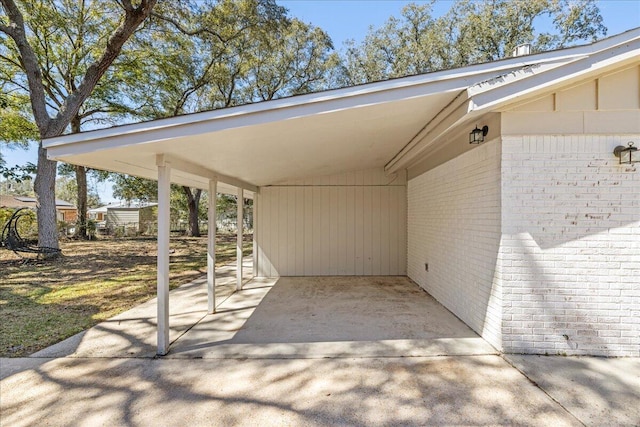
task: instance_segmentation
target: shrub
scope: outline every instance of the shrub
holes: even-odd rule
[[[21,216],[17,223],[18,232],[22,238],[30,240],[37,239],[37,224],[35,212],[30,210],[24,210],[20,212]],[[17,209],[0,208],[0,232],[2,230],[16,210]]]

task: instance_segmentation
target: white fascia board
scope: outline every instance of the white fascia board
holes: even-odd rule
[[[397,100],[425,96],[431,94],[465,89],[476,84],[479,78],[529,66],[546,64],[550,67],[563,68],[566,64],[599,51],[626,44],[640,36],[640,27],[589,45],[507,59],[455,69],[395,79],[352,87],[211,111],[164,119],[57,137],[44,140],[43,145],[48,151],[48,158],[63,160],[67,156],[92,152],[107,149],[164,140],[222,130],[333,112],[351,108],[390,102]]]
[[[469,100],[467,91],[463,90],[447,105],[443,108],[412,138],[384,167],[385,172],[389,174],[394,173],[405,166],[416,156],[426,149],[430,144],[434,140],[451,126],[451,123],[455,123],[469,112]]]
[[[444,108],[398,153],[385,165],[385,172],[392,173],[407,166],[437,139],[459,125],[486,112],[489,108],[505,103],[514,98],[519,98],[550,85],[556,85],[567,80],[576,78],[576,73],[602,68],[638,57],[640,53],[634,46],[640,43],[640,28],[593,44],[572,49],[573,54],[545,58],[546,61],[531,63],[475,84],[466,89],[466,96],[458,95],[452,103]],[[541,55],[530,55],[529,59],[540,59]]]
[[[640,37],[624,44],[600,51],[594,54],[571,62],[561,67],[549,69],[542,67],[530,67],[510,74],[504,77],[502,81],[484,82],[469,88],[468,92],[472,103],[471,110],[475,111],[492,109],[511,102],[515,99],[531,95],[540,91],[549,90],[576,80],[583,79],[590,75],[597,74],[608,68],[623,66],[627,64],[637,63],[640,57]]]
[[[121,146],[144,142],[156,141],[197,133],[202,130],[200,125],[205,124],[206,132],[312,115],[403,99],[465,88],[477,82],[478,76],[498,73],[525,66],[532,63],[555,62],[563,62],[582,54],[590,45],[563,50],[507,59],[455,69],[395,79],[269,101],[151,121],[61,136],[44,140],[42,145],[48,149],[82,143],[118,139],[114,146]],[[64,154],[76,154],[88,151],[82,150],[65,150]],[[191,131],[185,131],[184,126],[196,127]],[[95,149],[105,148],[100,144]]]
[[[549,61],[541,64],[531,64],[515,69],[509,70],[505,73],[495,75],[488,79],[467,88],[457,95],[454,100],[439,111],[402,149],[384,167],[386,173],[393,173],[405,167],[443,135],[448,132],[459,124],[468,120],[467,116],[477,108],[472,97],[475,93],[489,90],[497,86],[522,80],[533,73],[559,68],[566,65],[566,61]],[[587,58],[581,55],[576,58]],[[570,59],[575,60],[576,56]]]
[[[293,106],[285,104],[278,105],[270,104],[274,108],[255,110],[257,104],[220,110],[216,116],[203,120],[190,121],[190,119],[199,119],[194,115],[182,116],[168,125],[163,121],[145,123],[59,137],[42,141],[43,145],[48,151],[48,158],[63,160],[65,156],[81,154],[103,150],[198,135],[236,128],[247,127],[334,112],[392,102],[396,100],[408,99],[462,89],[472,82],[461,82],[457,80],[448,80],[436,85],[422,85],[418,87],[409,86],[397,88],[392,91],[382,91],[359,96],[310,102]]]

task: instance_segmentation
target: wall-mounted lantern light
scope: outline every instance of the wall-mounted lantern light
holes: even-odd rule
[[[475,129],[470,132],[469,137],[469,143],[472,144],[479,144],[483,142],[484,142],[484,138],[487,134],[489,129],[488,126],[484,125],[482,129],[479,129],[476,125]]]
[[[618,146],[614,149],[613,154],[619,158],[619,164],[631,164],[635,163],[640,162],[640,158],[638,148],[634,146],[634,142],[629,142],[627,147],[622,146]]]

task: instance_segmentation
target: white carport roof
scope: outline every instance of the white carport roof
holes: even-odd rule
[[[207,189],[210,177],[220,180],[219,191],[232,192],[235,185],[254,191],[259,187],[294,179],[379,167],[391,172],[406,167],[453,127],[468,123],[472,128],[479,116],[515,101],[540,96],[560,85],[580,81],[592,74],[625,62],[637,61],[640,50],[640,29],[635,29],[593,44],[466,67],[264,102],[52,138],[43,142],[50,158],[81,165],[156,179],[158,155],[173,165],[172,181],[178,184]]]

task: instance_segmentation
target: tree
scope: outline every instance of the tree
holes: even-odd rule
[[[133,201],[146,202],[155,201],[157,198],[157,182],[151,180],[123,174],[115,174],[112,176],[113,184],[113,196],[122,200],[129,202]]]
[[[453,3],[448,13],[438,18],[432,16],[432,2],[406,5],[400,18],[391,17],[381,28],[371,30],[361,44],[350,41],[343,59],[347,83],[355,84],[464,66],[470,64],[493,61],[510,55],[516,46],[527,43],[531,44],[534,52],[560,48],[582,41],[592,41],[607,34],[597,4],[592,0],[529,0],[525,1],[495,0],[482,1],[458,0]],[[544,23],[545,19],[550,22],[551,30],[542,32],[536,30],[536,25]]]
[[[28,97],[25,97],[23,93],[16,93],[9,88],[7,83],[9,78],[9,71],[0,61],[0,144],[14,146],[26,147],[31,142],[36,140],[38,136],[38,131],[29,114],[25,107],[28,105]]]
[[[56,178],[56,194],[57,198],[71,203],[77,206],[77,198],[78,192],[77,188],[78,184],[74,177],[70,175],[67,176],[63,175]],[[87,195],[87,204],[88,208],[95,208],[101,206],[100,198],[98,192],[93,188],[89,188]]]
[[[328,35],[319,29],[286,16],[286,10],[271,0],[221,0],[216,2],[206,1],[188,8],[159,9],[149,37],[135,39],[136,51],[145,53],[145,79],[132,78],[123,100],[141,106],[131,115],[144,119],[153,119],[265,100],[327,88],[331,85],[332,71],[337,68],[338,60]],[[199,236],[198,206],[202,190],[181,187],[189,214],[189,235]],[[132,67],[131,74],[140,72]]]
[[[113,178],[114,184],[113,195],[128,202],[145,203],[156,201],[157,193],[157,182],[152,180],[119,174],[115,174]],[[170,202],[172,222],[186,219],[188,223],[192,220],[189,212],[188,201],[184,196],[184,188],[177,185],[171,185],[171,191]],[[235,222],[237,214],[237,197],[225,194],[216,194],[216,205],[218,220],[223,223],[230,222]],[[207,220],[208,193],[201,193],[197,206],[197,220]],[[245,199],[244,210],[244,220],[246,227],[253,228],[252,217],[253,201]]]
[[[157,0],[140,0],[134,5],[131,0],[119,0],[110,3],[117,12],[120,19],[113,21],[115,25],[103,27],[95,39],[86,40],[83,33],[79,38],[92,47],[81,60],[86,66],[86,71],[75,79],[70,78],[64,92],[55,94],[48,80],[52,70],[52,64],[40,61],[38,52],[49,51],[55,46],[66,46],[63,42],[75,40],[66,30],[66,12],[85,3],[70,0],[50,1],[22,0],[0,0],[4,13],[0,17],[0,60],[19,69],[16,87],[28,92],[32,112],[40,140],[61,135],[66,130],[98,83],[120,53],[125,43],[149,16]],[[38,234],[39,245],[58,249],[55,202],[56,162],[48,159],[45,150],[40,142],[38,153],[37,175],[34,183],[37,200]],[[71,43],[68,47],[72,49],[76,47]],[[37,41],[44,40],[44,44]]]
[[[38,132],[25,107],[28,103],[28,99],[19,93],[12,92],[4,82],[9,76],[10,70],[0,62],[0,145],[10,149],[24,148],[32,141],[37,139]],[[0,176],[9,179],[20,180],[31,179],[29,164],[24,167],[17,166],[9,167],[7,166],[2,154],[2,150],[0,147]]]
[[[33,184],[31,179],[15,179],[12,177],[8,177],[5,181],[1,182],[0,191],[5,194],[16,196],[25,196],[32,197],[35,195],[33,191]]]

